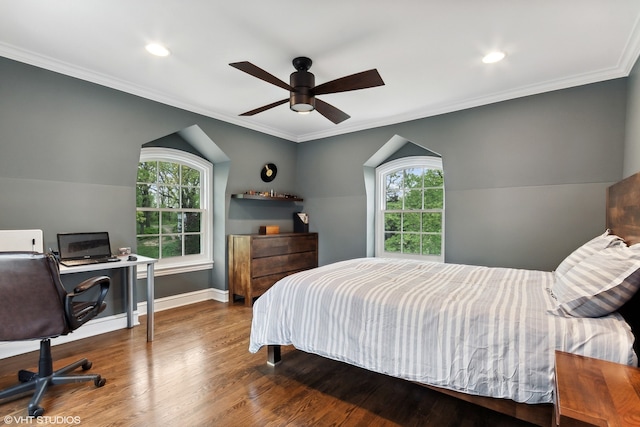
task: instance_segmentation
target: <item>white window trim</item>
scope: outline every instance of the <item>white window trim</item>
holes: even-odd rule
[[[213,268],[213,193],[213,164],[198,156],[184,151],[161,147],[148,147],[141,149],[139,162],[154,161],[167,161],[185,164],[198,170],[202,173],[201,192],[201,205],[206,211],[206,217],[203,221],[202,228],[202,253],[198,255],[192,255],[162,259],[155,264],[154,273],[155,277],[211,269]],[[137,273],[137,279],[146,278],[146,269],[140,269]]]
[[[376,168],[375,216],[375,256],[380,257],[395,258],[414,259],[426,261],[444,262],[444,256],[445,216],[443,215],[442,222],[442,251],[440,255],[426,255],[384,252],[384,216],[382,212],[383,201],[385,200],[385,187],[384,176],[389,173],[396,170],[417,167],[424,167],[443,170],[442,158],[433,156],[412,156],[398,159],[382,164]],[[445,209],[446,196],[443,202],[443,214]]]

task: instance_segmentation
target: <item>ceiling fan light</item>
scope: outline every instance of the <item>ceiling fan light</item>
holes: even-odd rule
[[[304,114],[304,113],[308,113],[314,110],[315,108],[313,105],[304,103],[300,103],[296,104],[291,104],[290,109],[296,112]]]

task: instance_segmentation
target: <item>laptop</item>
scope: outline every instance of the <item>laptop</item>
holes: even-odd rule
[[[84,265],[119,261],[120,259],[112,255],[108,232],[91,232],[89,233],[61,233],[57,234],[59,257],[60,264],[69,267]]]

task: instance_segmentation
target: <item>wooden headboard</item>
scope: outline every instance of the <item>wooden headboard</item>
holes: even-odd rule
[[[606,223],[608,228],[615,234],[623,238],[628,245],[640,243],[640,172],[639,172],[609,187],[607,193]]]
[[[620,236],[629,245],[640,243],[640,172],[639,172],[609,187],[607,191],[606,224],[613,234]],[[619,309],[619,311],[631,327],[636,339],[634,346],[637,355],[640,357],[640,292],[637,292],[632,299]],[[640,270],[634,274],[640,275]]]

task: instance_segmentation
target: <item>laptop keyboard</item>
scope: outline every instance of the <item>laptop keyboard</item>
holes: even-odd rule
[[[67,260],[61,261],[61,265],[62,264],[69,267],[76,266],[95,264],[119,261],[119,258],[115,257],[111,257],[109,258],[99,258],[89,259],[71,260]]]

